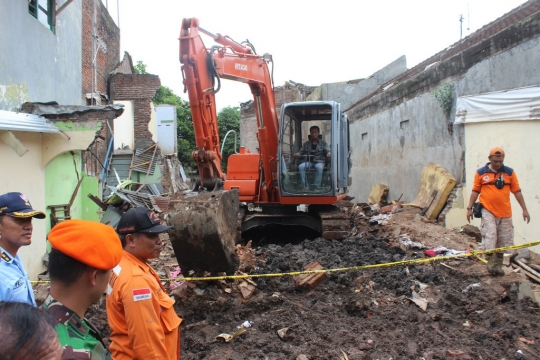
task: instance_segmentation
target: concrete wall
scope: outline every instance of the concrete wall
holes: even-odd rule
[[[120,117],[114,119],[114,149],[123,149],[123,147],[127,145],[132,151],[134,148],[134,122],[133,101],[122,100],[124,101],[114,101],[114,104],[120,104],[124,105],[124,111]]]
[[[64,152],[55,157],[46,167],[45,172],[46,195],[45,200],[47,205],[57,205],[69,203],[78,183],[79,179],[83,176],[83,180],[71,207],[70,212],[72,218],[99,221],[100,219],[100,209],[93,201],[88,198],[87,194],[99,195],[99,182],[98,178],[84,174],[81,162],[81,150],[75,150],[72,155],[70,152]],[[46,228],[47,234],[51,229],[50,215],[51,211],[48,207],[45,211],[47,215]]]
[[[361,121],[353,121],[350,127],[350,133],[353,157],[353,182],[349,192],[360,202],[366,202],[373,186],[378,183],[383,183],[389,186],[389,199],[397,199],[403,194],[402,200],[409,202],[415,199],[419,188],[421,171],[430,162],[434,162],[448,170],[457,179],[462,178],[462,164],[460,160],[464,149],[461,143],[459,134],[452,135],[448,127],[448,120],[444,115],[439,104],[431,94],[426,93],[386,111],[378,113]]]
[[[21,248],[19,253],[31,279],[36,279],[37,275],[44,270],[42,258],[46,251],[46,235],[50,229],[50,212],[45,206],[52,204],[64,204],[68,202],[76,185],[76,178],[75,167],[82,177],[80,150],[86,149],[94,139],[96,131],[101,125],[97,123],[75,126],[71,122],[56,124],[68,135],[34,133],[30,132],[13,132],[29,151],[20,158],[4,141],[0,141],[0,173],[4,175],[0,184],[0,195],[7,192],[18,191],[24,193],[30,200],[34,208],[46,212],[48,216],[45,220],[33,219],[34,228],[31,246]],[[97,179],[93,182],[89,180],[88,184],[83,183],[84,189],[79,189],[79,195],[74,207],[74,217],[97,220],[97,206],[92,207],[83,197],[90,192],[98,194]],[[72,155],[68,152],[74,150],[76,167]],[[95,184],[95,189],[90,191],[91,184]]]
[[[369,99],[353,107],[347,112],[351,120],[351,140],[353,152],[353,183],[350,194],[360,201],[366,201],[373,185],[380,182],[386,183],[390,188],[389,198],[396,199],[402,194],[405,201],[413,201],[417,194],[421,169],[431,161],[443,166],[457,179],[458,184],[472,180],[470,165],[465,169],[465,147],[468,159],[476,156],[473,144],[479,140],[473,135],[467,134],[468,126],[453,125],[453,108],[450,116],[446,116],[431,92],[447,83],[454,84],[453,98],[454,106],[457,97],[479,93],[517,88],[525,86],[540,84],[540,69],[537,65],[540,59],[540,14],[535,14],[531,18],[498,33],[491,38],[487,38],[436,65],[398,83],[385,91],[381,91]],[[522,154],[530,151],[531,143],[518,140],[519,146],[523,146]],[[500,144],[507,135],[506,131],[522,125],[515,123],[512,127],[499,133]],[[485,152],[495,145],[483,142],[481,157],[485,157]],[[449,216],[454,219],[462,218],[463,222],[459,224],[454,220],[454,226],[463,225],[466,216]],[[399,123],[408,120],[408,127]],[[465,190],[465,204],[469,195]],[[475,169],[476,163],[471,167]]]
[[[388,81],[396,77],[407,70],[406,59],[405,55],[392,62],[369,77],[356,83],[332,83],[322,84],[319,90],[313,93],[307,100],[333,100],[341,104],[343,110],[347,109],[377,88]]]
[[[464,74],[463,78],[456,82],[457,96],[463,96],[489,92],[505,90],[540,84],[540,66],[540,37],[535,37],[523,43],[504,52],[488,58],[472,67]]]
[[[22,103],[29,101],[37,101],[41,102],[56,101],[60,104],[81,105],[83,100],[81,94],[81,0],[75,0],[64,9],[57,18],[56,33],[53,33],[36,19],[28,11],[28,2],[23,0],[0,1],[0,70],[0,109],[7,110],[17,110]],[[65,1],[58,1],[60,6]]]
[[[41,164],[41,149],[42,145],[41,134],[37,133],[23,132],[13,132],[18,139],[22,142],[29,151],[20,158],[7,144],[0,140],[0,173],[3,174],[0,184],[0,194],[11,192],[21,192],[26,195],[35,209],[45,211],[45,194],[46,190],[45,181],[45,172]],[[42,272],[44,268],[42,264],[42,257],[45,252],[46,224],[49,220],[33,219],[33,232],[31,245],[22,247],[19,252],[26,270],[32,280],[36,279],[38,273]]]

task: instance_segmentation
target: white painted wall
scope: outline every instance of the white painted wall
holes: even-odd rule
[[[148,124],[148,128],[152,135],[152,140],[157,143],[157,116],[154,103],[152,102],[150,103],[151,107],[151,118]]]
[[[120,117],[114,119],[114,149],[122,149],[125,145],[129,146],[129,149],[134,150],[134,116],[133,101],[114,101],[114,104],[124,104],[124,111]]]
[[[513,217],[515,244],[520,244],[540,240],[540,189],[539,185],[540,173],[540,163],[538,159],[540,152],[540,145],[538,141],[538,135],[540,131],[540,120],[527,120],[525,121],[505,121],[485,123],[475,123],[465,124],[465,141],[467,150],[465,154],[466,172],[466,181],[462,208],[457,207],[457,202],[447,216],[447,228],[466,224],[466,208],[471,192],[473,179],[475,171],[489,161],[487,157],[490,149],[496,146],[502,147],[506,151],[505,164],[514,169],[518,177],[528,210],[532,220],[528,225],[523,221],[521,208],[512,194],[511,202]],[[540,245],[529,249],[540,254]],[[480,227],[480,219],[475,219],[472,224]]]
[[[29,151],[20,158],[10,147],[0,140],[0,174],[2,174],[2,179],[0,182],[0,194],[11,192],[22,192],[30,201],[34,209],[44,211],[45,213],[45,172],[42,166],[42,142],[40,133],[20,132],[13,132]],[[38,274],[45,270],[43,264],[42,257],[46,251],[46,222],[51,220],[48,218],[42,220],[38,219],[33,219],[33,232],[31,245],[23,247],[18,251],[26,270],[32,280],[36,280]]]

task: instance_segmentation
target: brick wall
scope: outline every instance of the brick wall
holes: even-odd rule
[[[152,135],[148,128],[148,124],[151,118],[151,102],[160,85],[160,80],[157,75],[143,74],[113,74],[109,80],[109,92],[111,101],[115,101],[128,100],[133,101],[134,119],[134,132],[135,140],[142,139],[151,139]]]
[[[99,92],[103,94],[107,94],[107,80],[111,71],[117,66],[120,59],[120,31],[110,16],[102,1],[96,1],[96,34],[103,47],[99,49],[96,59],[96,77],[94,87],[94,92]],[[92,49],[92,28],[94,9],[94,0],[82,0],[82,95],[86,100],[86,94],[91,93],[92,89],[93,72],[92,63],[93,54]]]

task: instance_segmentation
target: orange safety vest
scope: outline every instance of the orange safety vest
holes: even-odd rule
[[[484,207],[489,211],[497,218],[507,218],[512,216],[510,200],[510,193],[520,192],[520,188],[516,173],[512,169],[505,165],[500,169],[498,173],[493,172],[489,167],[489,162],[483,167],[478,169],[475,174],[472,190],[476,192],[480,193],[480,201]],[[496,180],[502,176],[504,183],[503,187],[499,189],[495,186]]]

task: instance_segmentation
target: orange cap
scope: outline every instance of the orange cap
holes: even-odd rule
[[[505,153],[503,149],[499,147],[495,147],[491,149],[490,152],[489,156],[505,156]]]
[[[48,238],[53,248],[76,260],[94,268],[102,270],[109,270],[115,267],[120,262],[123,250],[120,239],[114,229],[110,226],[98,222],[74,219],[64,221],[53,227],[48,236]]]

